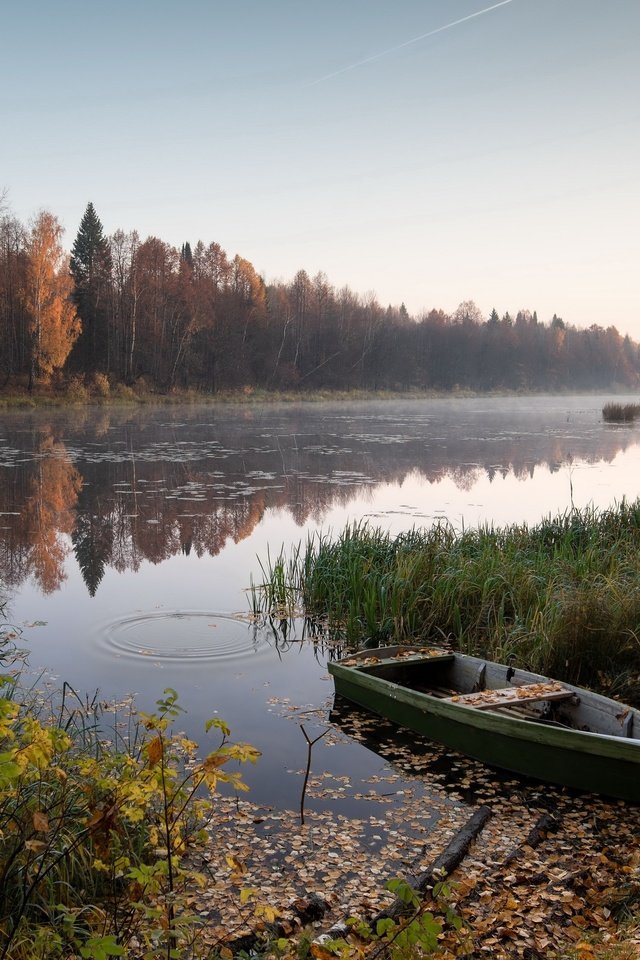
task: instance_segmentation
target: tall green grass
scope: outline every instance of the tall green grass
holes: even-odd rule
[[[514,525],[499,529],[489,526],[457,533],[444,521],[426,530],[413,530],[395,537],[360,522],[349,526],[336,537],[318,533],[286,558],[283,554],[263,565],[264,583],[252,588],[254,609],[274,615],[273,598],[288,600],[277,605],[278,617],[302,609],[307,617],[322,620],[331,636],[351,646],[389,642],[447,642],[458,650],[525,667],[556,678],[593,686],[640,703],[640,500],[631,504],[624,501],[609,511],[574,510],[546,519],[536,526]]]
[[[603,408],[602,412],[603,420],[607,422],[630,422],[640,417],[640,404],[630,404],[608,403]]]

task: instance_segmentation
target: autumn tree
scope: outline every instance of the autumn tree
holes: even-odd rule
[[[133,268],[136,273],[138,322],[137,348],[134,357],[133,376],[143,375],[152,381],[167,386],[169,379],[171,363],[172,331],[175,319],[177,300],[179,250],[156,237],[148,237],[137,249]]]
[[[110,341],[112,348],[116,376],[128,382],[133,379],[134,361],[137,342],[138,307],[139,291],[137,265],[137,254],[140,243],[139,237],[136,231],[126,234],[121,230],[117,230],[110,239],[110,251],[112,267],[112,303]]]
[[[93,205],[89,202],[81,221],[72,249],[70,267],[74,282],[73,298],[82,326],[82,332],[74,348],[72,360],[74,366],[84,371],[110,370],[109,319],[109,302],[111,286],[111,255],[109,243],[103,232],[103,227]]]
[[[228,341],[230,348],[228,360],[233,370],[233,387],[252,383],[252,369],[256,359],[252,346],[255,339],[255,328],[266,316],[266,289],[263,281],[249,261],[236,255],[232,261],[229,293],[225,318],[228,330]]]
[[[232,273],[232,266],[221,246],[215,242],[206,246],[199,240],[193,252],[193,279],[198,305],[199,323],[188,345],[187,363],[197,383],[206,390],[215,393],[219,386],[219,373],[227,366],[224,361],[228,345],[226,341],[228,332],[222,322]]]
[[[48,379],[54,371],[62,368],[80,332],[80,323],[72,298],[73,285],[69,270],[68,259],[60,243],[63,230],[55,216],[48,211],[41,211],[32,223],[26,246],[27,261],[25,303],[28,316],[30,356],[29,371],[29,390],[33,389],[34,380],[39,377]]]

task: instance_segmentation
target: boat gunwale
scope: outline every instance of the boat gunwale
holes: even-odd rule
[[[375,664],[365,664],[361,667],[346,665],[340,661],[330,661],[328,665],[329,672],[335,677],[351,678],[357,685],[379,692],[381,696],[391,696],[419,709],[419,701],[423,700],[430,705],[434,716],[455,718],[460,722],[501,735],[510,735],[519,740],[539,742],[569,750],[578,750],[587,755],[592,754],[602,756],[606,753],[621,759],[640,762],[640,738],[592,731],[553,727],[521,717],[491,710],[479,710],[472,705],[441,698],[423,691],[419,691],[376,675],[373,669],[367,670],[367,666],[374,667],[391,663],[404,664],[423,662],[438,662],[438,657],[407,657],[397,658],[384,658]],[[609,705],[631,711],[640,724],[640,712],[634,708],[583,688],[565,683],[566,689],[579,696],[588,696]],[[462,654],[453,653],[446,658],[462,657],[479,664],[492,662]],[[549,679],[540,675],[530,674],[543,680]]]

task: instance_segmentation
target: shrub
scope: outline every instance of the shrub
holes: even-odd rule
[[[99,372],[93,374],[91,386],[91,391],[94,396],[101,398],[105,398],[109,397],[110,391],[110,385],[109,380],[106,374]]]
[[[89,399],[89,393],[85,385],[83,377],[79,376],[75,376],[70,378],[67,384],[66,391],[67,397],[71,402],[84,403]]]
[[[113,390],[113,396],[122,401],[135,402],[137,398],[135,393],[131,386],[123,383],[117,383]]]
[[[175,691],[167,689],[155,713],[139,715],[138,726],[114,724],[111,740],[105,738],[106,715],[97,699],[81,698],[65,683],[57,701],[43,699],[39,694],[23,689],[13,672],[0,676],[0,957],[15,960],[77,956],[92,958],[125,955],[134,944],[138,956],[197,957],[198,923],[187,908],[187,890],[205,880],[188,865],[186,853],[209,839],[203,827],[212,810],[211,796],[221,782],[246,790],[239,772],[228,768],[230,761],[255,761],[259,753],[249,745],[230,743],[228,727],[217,718],[206,725],[219,736],[218,746],[201,761],[196,758],[197,744],[172,732],[172,725],[181,711]],[[11,657],[15,634],[7,628],[1,634],[4,664]]]

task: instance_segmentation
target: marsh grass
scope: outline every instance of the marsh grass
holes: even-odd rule
[[[427,530],[413,530],[395,537],[360,522],[347,527],[336,537],[320,533],[295,550],[289,561],[281,552],[275,565],[268,561],[263,567],[264,582],[252,588],[254,611],[272,612],[273,598],[286,597],[291,614],[300,606],[307,617],[323,619],[330,633],[351,646],[389,642],[447,642],[461,651],[520,666],[561,679],[595,687],[640,703],[640,502],[624,502],[609,511],[571,510],[533,526],[513,525],[500,529],[489,526],[458,533],[444,521]]]
[[[603,407],[602,414],[604,422],[630,422],[640,417],[640,404],[630,404],[608,403]]]

